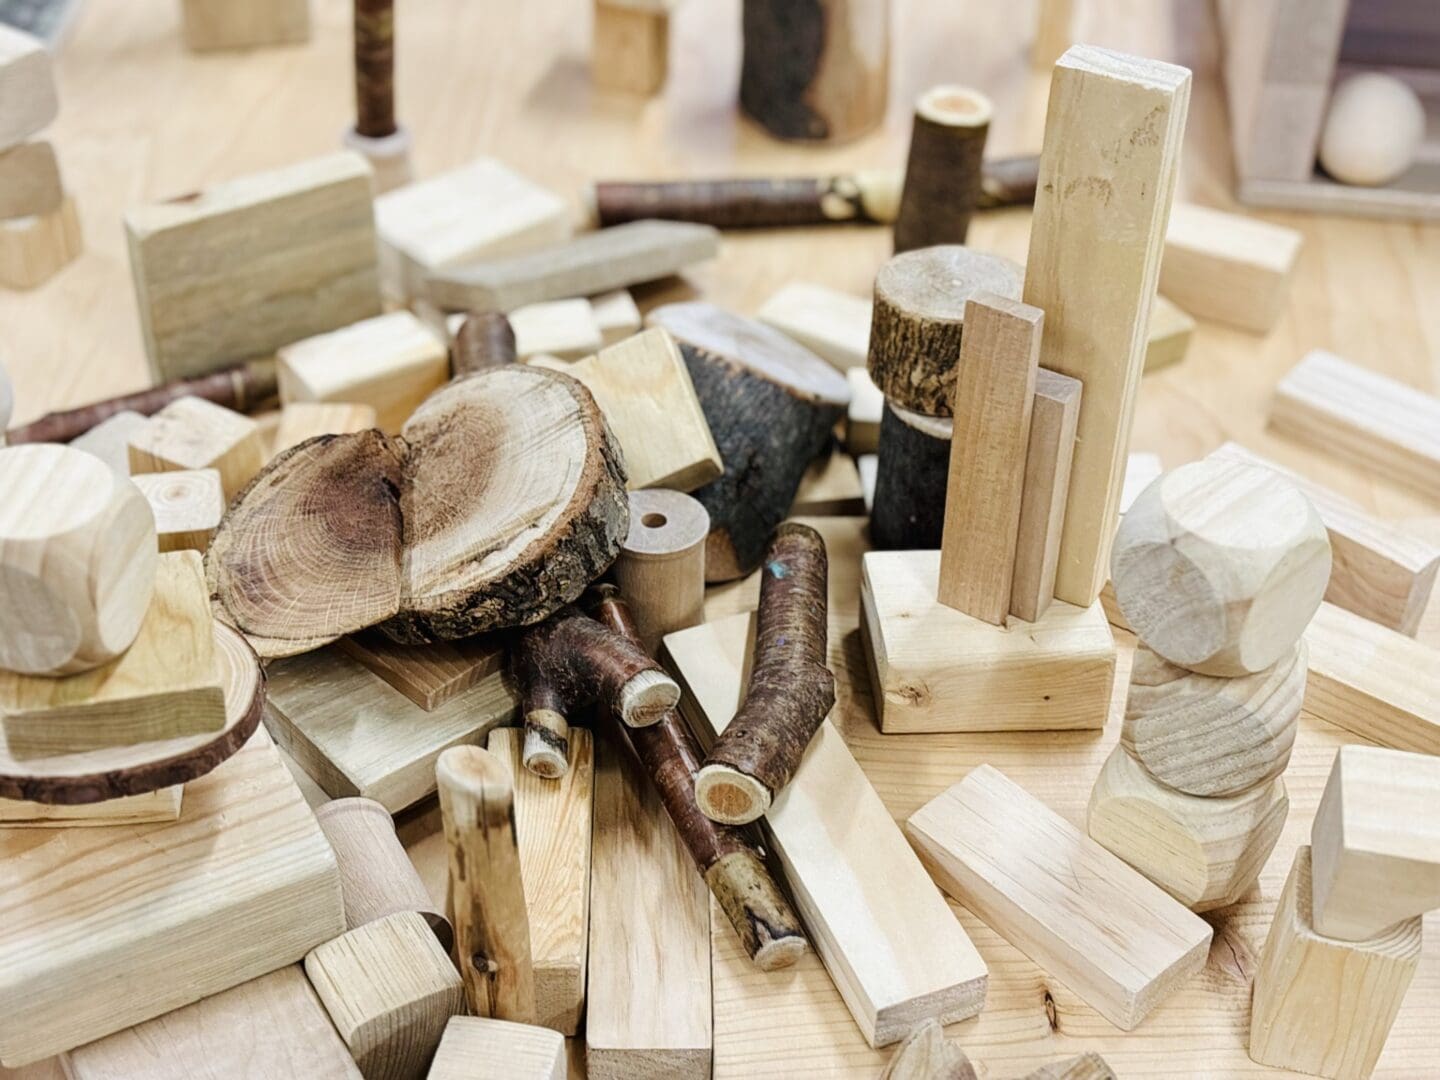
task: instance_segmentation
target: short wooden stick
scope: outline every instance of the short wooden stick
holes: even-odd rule
[[[982,93],[962,86],[940,85],[922,94],[916,103],[904,187],[894,231],[894,251],[899,252],[942,244],[963,244],[982,188],[982,155],[994,106]]]
[[[517,356],[516,337],[508,319],[503,313],[493,312],[470,315],[464,319],[454,341],[451,354],[452,377],[461,377],[494,366],[516,362]]]
[[[710,527],[710,516],[697,500],[681,492],[660,488],[630,492],[630,531],[612,570],[617,584],[629,600],[635,615],[639,644],[653,657],[664,635],[704,622],[705,572],[705,546]]]
[[[354,58],[357,116],[355,128],[357,134],[370,138],[383,138],[394,134],[397,129],[394,105],[394,19],[393,0],[354,0]]]

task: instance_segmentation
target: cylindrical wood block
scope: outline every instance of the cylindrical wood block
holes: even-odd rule
[[[634,616],[641,646],[654,656],[664,635],[704,622],[705,564],[705,543],[710,527],[709,515],[697,500],[681,492],[662,489],[652,489],[630,492],[630,530],[613,567],[614,577]]]
[[[355,131],[358,135],[372,139],[382,139],[397,132],[394,105],[394,0],[354,0],[354,59],[357,115]]]
[[[930,416],[951,416],[956,367],[959,361],[966,302],[979,293],[992,292],[1009,299],[1020,299],[1024,270],[1014,261],[952,244],[898,254],[883,265],[875,281],[873,314],[867,368],[877,387],[895,404]]]
[[[993,107],[988,97],[967,87],[942,84],[922,94],[916,104],[905,181],[894,233],[894,250],[898,253],[938,245],[965,243],[970,219],[979,201],[982,188],[982,158]]]
[[[744,0],[743,32],[744,50],[740,87],[741,109],[778,139],[839,142],[853,139],[877,127],[884,119],[888,93],[890,37],[890,0]]]
[[[951,417],[931,417],[916,413],[887,401],[882,418],[874,499],[870,521],[870,547],[879,550],[909,550],[940,549],[943,531],[953,424]]]
[[[329,801],[316,808],[314,815],[335,853],[340,872],[342,895],[347,931],[402,911],[418,913],[424,917],[448,954],[455,938],[449,920],[436,910],[425,887],[396,834],[393,818],[380,802],[358,797]]]
[[[451,352],[452,377],[462,377],[490,367],[516,362],[517,347],[514,330],[505,314],[496,312],[467,315],[455,336]]]

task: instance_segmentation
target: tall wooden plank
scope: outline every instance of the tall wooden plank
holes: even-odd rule
[[[1009,613],[1033,623],[1046,611],[1053,599],[1060,541],[1067,503],[1082,389],[1079,381],[1042,368],[1037,374],[1029,441],[1025,462],[1024,480]]]

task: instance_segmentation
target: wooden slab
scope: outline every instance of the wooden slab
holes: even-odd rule
[[[544,1028],[488,1018],[454,1017],[448,1023],[426,1080],[565,1080],[567,1074],[566,1041],[556,1033]]]
[[[842,370],[866,366],[873,304],[868,299],[809,282],[792,282],[770,297],[756,313],[756,319],[780,331]]]
[[[498,677],[504,668],[505,654],[504,644],[492,634],[426,645],[405,645],[394,641],[382,632],[373,629],[339,639],[337,645],[341,650],[425,710],[432,711],[490,678]]]
[[[7,828],[98,827],[176,820],[179,815],[183,798],[183,785],[175,785],[144,794],[77,806],[57,805],[20,800],[0,799],[0,826]]]
[[[1009,613],[1026,621],[1035,622],[1053,602],[1061,534],[1068,500],[1069,484],[1082,390],[1079,381],[1042,368],[1037,373],[1029,439],[1025,457],[1023,490],[1015,552]]]
[[[1275,325],[1288,304],[1290,283],[1302,244],[1302,235],[1294,229],[1250,217],[1178,202],[1172,209],[1166,238],[1159,290],[1192,316],[1261,333],[1266,332]]]
[[[593,307],[588,299],[570,298],[527,305],[510,312],[508,318],[515,337],[516,353],[521,360],[537,354],[546,354],[565,360],[576,360],[593,354],[606,344]]]

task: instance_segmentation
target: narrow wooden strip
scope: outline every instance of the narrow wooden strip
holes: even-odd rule
[[[1079,381],[1042,368],[1037,374],[1017,537],[1009,613],[1032,623],[1042,615],[1053,600],[1060,541],[1067,504],[1070,476],[1082,391]]]

